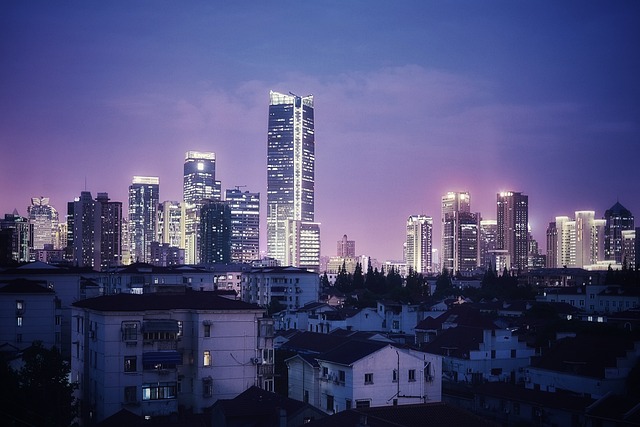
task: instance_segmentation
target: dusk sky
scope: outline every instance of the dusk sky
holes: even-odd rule
[[[266,149],[269,90],[314,95],[316,142],[316,220],[321,223],[322,255],[333,255],[343,233],[356,242],[357,252],[380,260],[401,259],[407,216],[421,213],[434,217],[434,247],[440,248],[440,199],[448,191],[470,191],[472,210],[491,220],[496,218],[496,193],[507,189],[528,194],[530,223],[534,236],[544,249],[546,227],[557,215],[573,216],[576,210],[595,210],[598,218],[618,200],[640,218],[640,1],[170,1],[6,1],[0,2],[0,215],[16,210],[24,216],[31,197],[46,196],[64,218],[67,203],[86,189],[94,195],[104,191],[126,208],[128,187],[134,175],[160,176],[160,200],[181,200],[183,156],[187,150],[215,151],[217,176],[225,190],[237,185],[266,199]],[[266,249],[265,209],[260,248]]]

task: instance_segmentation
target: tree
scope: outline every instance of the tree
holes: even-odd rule
[[[353,280],[352,283],[353,289],[364,289],[365,285],[365,280],[362,269],[362,266],[359,261],[356,265],[353,276]]]
[[[3,386],[12,388],[11,392],[2,401],[2,405],[7,405],[2,410],[12,421],[29,425],[70,426],[77,415],[77,404],[73,395],[76,386],[68,381],[70,367],[56,347],[50,349],[44,348],[40,342],[35,343],[23,352],[22,359],[24,364],[22,368],[16,372],[6,365],[2,368]]]

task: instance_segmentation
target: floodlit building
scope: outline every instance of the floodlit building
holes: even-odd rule
[[[158,236],[157,241],[162,244],[167,244],[171,247],[180,247],[182,242],[182,208],[180,203],[176,201],[164,201],[158,205],[158,222],[157,226]]]
[[[550,261],[549,267],[573,267],[582,268],[589,265],[593,265],[604,260],[605,253],[604,248],[605,219],[595,219],[595,211],[576,211],[574,220],[566,216],[557,216],[547,231],[547,256],[556,261]]]
[[[412,215],[407,219],[406,228],[406,251],[405,255],[407,268],[417,273],[429,273],[432,269],[432,244],[433,222],[432,217],[423,215]]]
[[[468,192],[449,192],[442,197],[441,210],[442,229],[441,260],[442,268],[446,268],[450,271],[457,271],[456,266],[459,257],[457,252],[459,241],[459,218],[461,213],[470,213],[470,196]]]
[[[481,268],[486,269],[495,267],[491,251],[496,250],[497,228],[497,220],[480,220],[479,235],[479,263]]]
[[[30,231],[30,248],[33,254],[37,249],[44,249],[46,245],[52,245],[54,249],[60,249],[55,238],[59,220],[59,216],[57,210],[49,204],[49,198],[41,197],[36,197],[31,199],[31,204],[27,209]]]
[[[248,263],[260,258],[259,248],[260,242],[260,193],[242,192],[238,189],[232,189],[225,192],[225,199],[231,211],[231,261]]]
[[[134,262],[151,262],[150,246],[152,242],[157,240],[157,212],[159,200],[159,177],[134,176],[132,183],[129,188],[129,202],[128,221],[130,245],[129,247],[130,255]]]
[[[505,250],[510,259],[510,267],[519,270],[526,270],[528,266],[529,247],[528,242],[529,233],[528,230],[528,196],[518,192],[512,192],[501,192],[497,194],[497,229],[496,250]]]

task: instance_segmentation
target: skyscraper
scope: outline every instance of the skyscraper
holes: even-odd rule
[[[107,193],[98,193],[95,202],[95,221],[96,229],[94,235],[96,241],[95,246],[94,267],[102,270],[121,265],[122,261],[122,202],[110,201]]]
[[[71,235],[72,253],[72,260],[73,264],[81,267],[94,267],[94,263],[95,241],[94,237],[95,229],[95,203],[89,191],[82,191],[80,196],[68,204],[68,217],[72,218],[70,221],[72,225]]]
[[[49,198],[40,197],[31,199],[31,204],[27,209],[29,221],[30,233],[30,250],[31,255],[35,255],[35,250],[44,249],[45,245],[52,245],[54,249],[59,249],[55,237],[59,221],[58,211],[49,204]]]
[[[151,262],[151,257],[150,248],[151,242],[157,239],[156,225],[157,223],[157,211],[159,200],[159,177],[154,177],[134,176],[132,183],[129,188],[129,219],[128,226],[130,243],[129,250],[133,262]]]
[[[158,208],[158,223],[157,227],[158,235],[158,243],[167,244],[171,247],[181,247],[182,243],[182,210],[181,203],[174,201],[163,201]]]
[[[458,270],[457,264],[459,259],[458,249],[460,223],[459,218],[461,213],[470,213],[470,196],[468,192],[449,192],[442,197],[441,212],[442,230],[441,263],[443,268],[447,268],[450,272],[454,272]]]
[[[495,268],[493,251],[497,248],[496,247],[497,220],[480,220],[480,226],[479,251],[479,258],[480,267],[484,269]]]
[[[346,233],[342,238],[342,239],[337,242],[337,256],[343,258],[356,258],[355,241],[348,239]]]
[[[319,268],[319,224],[314,222],[314,184],[315,162],[314,111],[314,101],[311,95],[303,97],[291,94],[287,95],[271,91],[269,110],[267,148],[267,254],[283,264],[306,268],[318,272]],[[314,259],[317,252],[318,260]]]
[[[185,250],[185,263],[190,264],[197,264],[199,260],[199,244],[198,239],[200,223],[200,209],[203,204],[211,200],[221,200],[221,194],[220,183],[215,180],[215,167],[216,157],[214,152],[187,151],[185,155],[183,174],[182,232],[182,246]]]
[[[427,273],[431,271],[432,265],[432,237],[433,221],[432,217],[423,215],[413,215],[408,218],[406,225],[406,260],[407,268],[417,273]]]
[[[476,270],[479,265],[479,214],[468,212],[459,212],[457,220],[457,225],[455,251],[456,255],[453,272],[472,272]]]
[[[509,263],[511,268],[521,270],[526,270],[528,265],[528,254],[529,250],[528,239],[528,196],[518,192],[502,192],[497,194],[497,235],[496,244],[498,250],[505,250],[510,259]]]
[[[200,211],[200,252],[199,256],[201,264],[226,263],[230,262],[231,256],[231,210],[227,203],[222,201],[214,201],[212,200],[202,204]]]
[[[606,222],[605,229],[605,254],[606,260],[611,260],[622,264],[623,260],[622,254],[623,250],[623,245],[622,230],[634,230],[634,217],[631,212],[618,202],[605,212],[605,218]]]
[[[595,211],[576,211],[574,221],[566,216],[559,216],[555,218],[555,229],[548,230],[548,234],[555,234],[555,248],[547,248],[549,253],[551,249],[555,249],[555,253],[550,256],[556,259],[556,267],[573,267],[582,268],[588,265],[592,265],[604,259],[604,239],[605,219],[595,219]]]
[[[249,263],[260,258],[259,248],[260,224],[260,193],[242,192],[238,189],[230,189],[225,191],[225,199],[231,211],[231,262]]]

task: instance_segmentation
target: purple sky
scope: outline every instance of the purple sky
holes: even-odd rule
[[[381,259],[401,259],[406,218],[414,213],[434,216],[434,246],[440,248],[440,197],[447,191],[470,191],[472,210],[494,220],[496,192],[503,190],[521,191],[529,195],[530,221],[534,236],[544,248],[546,226],[557,215],[572,216],[575,210],[595,210],[598,218],[618,200],[640,217],[640,1],[564,1],[532,2],[496,1],[282,1],[276,2],[150,1],[62,2],[9,0],[0,4],[0,215],[15,209],[24,215],[32,196],[50,197],[52,205],[65,215],[67,203],[83,191],[104,192],[127,205],[127,190],[133,175],[160,176],[160,200],[180,200],[184,152],[191,149],[217,153],[217,177],[226,189],[239,184],[266,197],[266,137],[269,90],[315,95],[316,145],[316,220],[321,222],[322,255],[335,255],[337,241],[345,233],[356,242],[357,252]]]

